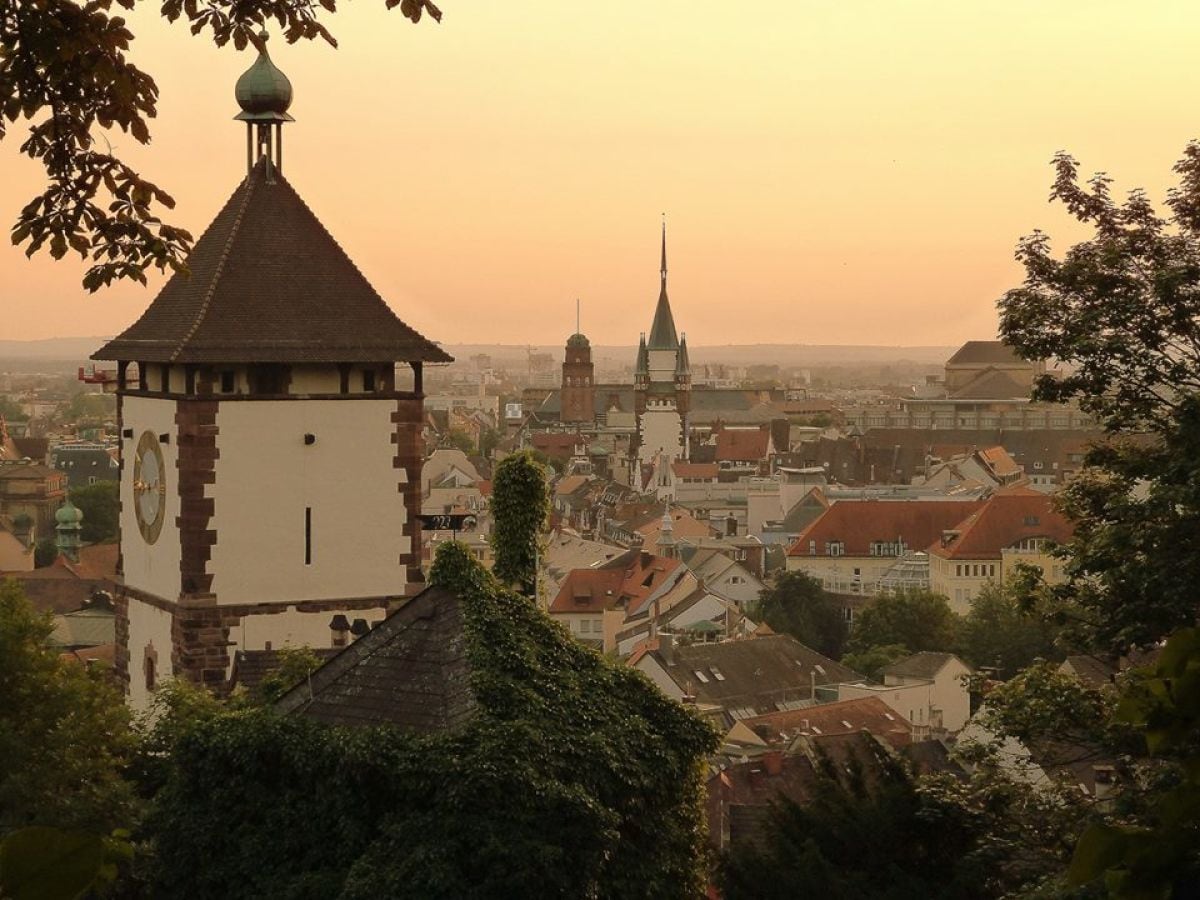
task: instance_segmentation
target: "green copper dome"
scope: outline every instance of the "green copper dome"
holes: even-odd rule
[[[264,46],[255,62],[238,80],[235,87],[235,97],[243,112],[235,118],[246,121],[293,121],[287,113],[293,98],[293,88],[288,78],[271,60]],[[264,33],[262,39],[267,40]]]
[[[586,348],[590,346],[590,343],[587,337],[581,333],[576,333],[568,337],[567,346],[573,348]]]
[[[67,499],[62,507],[59,508],[55,514],[56,522],[60,525],[78,525],[82,520],[84,514]]]

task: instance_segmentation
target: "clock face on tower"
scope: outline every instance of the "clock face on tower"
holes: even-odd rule
[[[144,540],[150,544],[155,543],[160,533],[165,513],[166,485],[165,481],[166,471],[158,438],[152,431],[145,431],[141,436],[135,451],[133,477],[134,509],[140,532]]]

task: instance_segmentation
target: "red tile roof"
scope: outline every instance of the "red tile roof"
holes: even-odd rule
[[[803,531],[788,551],[789,556],[826,556],[826,543],[842,542],[846,556],[870,556],[870,543],[877,541],[890,542],[901,540],[912,550],[923,550],[940,541],[943,531],[954,528],[982,507],[983,501],[908,500],[898,501],[865,500],[861,501],[844,500],[834,503]],[[816,554],[809,553],[809,542],[815,542]]]
[[[671,464],[675,477],[688,478],[700,478],[715,479],[719,477],[719,466],[714,463],[695,463],[680,461],[676,461]]]
[[[955,529],[961,533],[944,547],[940,541],[929,549],[931,553],[950,559],[999,559],[1003,549],[1012,546],[1023,539],[1043,537],[1058,543],[1066,543],[1073,535],[1073,527],[1069,520],[1056,510],[1051,496],[1023,487],[1016,487],[995,493],[979,509]]]
[[[769,743],[788,742],[800,734],[813,735],[845,734],[866,731],[885,740],[897,749],[912,742],[912,725],[877,697],[864,697],[798,709],[776,712],[740,720]]]
[[[571,570],[549,608],[549,612],[558,614],[581,613],[598,613],[608,609],[622,608],[632,611],[670,579],[683,563],[678,559],[661,557],[645,551],[630,550],[596,568]]]
[[[722,428],[717,435],[715,458],[719,461],[754,461],[764,459],[768,452],[770,435],[769,428]]]

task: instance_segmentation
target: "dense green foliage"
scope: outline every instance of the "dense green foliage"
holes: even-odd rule
[[[880,681],[882,669],[912,655],[906,646],[899,644],[875,645],[862,650],[845,654],[841,660],[844,665],[876,682]]]
[[[989,583],[971,600],[969,613],[962,619],[957,646],[964,660],[974,667],[992,668],[998,678],[1010,678],[1039,659],[1050,660],[1062,659],[1063,653],[1056,643],[1060,629],[1045,617],[1025,608],[1020,600],[1018,583],[1010,582],[1004,585]]]
[[[1200,629],[1181,629],[1168,642],[1156,664],[1134,672],[1125,686],[1113,717],[1113,728],[1130,727],[1140,732],[1147,753],[1166,770],[1166,777],[1155,778],[1141,800],[1143,815],[1093,823],[1079,840],[1068,875],[1073,884],[1083,884],[1102,877],[1111,896],[1128,900],[1146,897],[1192,897],[1200,895]]]
[[[254,701],[270,704],[302,682],[322,665],[322,659],[308,647],[285,646],[278,649],[278,665],[266,675],[256,689]]]
[[[819,581],[805,572],[783,572],[770,586],[762,590],[757,601],[748,612],[752,619],[765,622],[776,632],[790,635],[800,642],[832,658],[840,658],[848,632],[848,627],[839,604],[821,586]]]
[[[35,612],[16,583],[8,579],[0,584],[0,721],[0,834],[26,825],[40,825],[105,834],[132,821],[134,793],[123,777],[137,747],[127,709],[102,668],[93,670],[63,659],[47,642],[52,630],[50,619]]]
[[[20,405],[6,396],[0,396],[0,418],[10,422],[26,422],[29,418]]]
[[[506,457],[496,466],[490,507],[493,523],[489,538],[494,554],[493,573],[504,585],[515,586],[528,595],[533,596],[540,540],[548,523],[550,501],[545,469],[527,452],[519,452]]]
[[[85,543],[96,543],[116,540],[119,534],[119,481],[101,481],[101,482],[72,489],[70,493],[70,501],[83,513],[80,536]]]
[[[62,412],[61,418],[66,422],[72,423],[81,422],[115,420],[116,414],[116,397],[111,394],[80,391],[74,394]]]
[[[1180,185],[1168,195],[1168,216],[1158,214],[1143,191],[1132,191],[1123,204],[1110,197],[1110,178],[1101,174],[1080,185],[1075,159],[1061,153],[1056,160],[1057,175],[1052,194],[1093,235],[1055,258],[1047,235],[1037,232],[1021,240],[1016,254],[1025,267],[1024,285],[1007,293],[1000,303],[1002,337],[1029,359],[1055,358],[1067,366],[1067,375],[1041,377],[1033,395],[1040,400],[1076,400],[1111,432],[1123,437],[1087,453],[1088,469],[1069,484],[1060,497],[1065,512],[1075,520],[1075,535],[1067,546],[1069,583],[1049,592],[1088,639],[1104,652],[1147,644],[1196,621],[1200,562],[1194,539],[1200,532],[1200,143],[1192,143],[1176,167]]]
[[[450,542],[441,548],[432,581],[454,587],[464,600],[466,640],[478,710],[466,726],[454,732],[415,736],[387,728],[339,729],[259,710],[233,712],[194,723],[175,743],[168,777],[146,830],[155,842],[153,890],[156,897],[505,897],[692,898],[699,893],[702,869],[701,760],[716,746],[712,731],[690,712],[664,697],[639,674],[577,644],[525,597],[499,588],[482,570],[467,568]]]
[[[111,14],[114,6],[133,10],[138,0],[100,0],[84,5],[65,0],[13,0],[0,8],[0,141],[9,135],[8,124],[29,120],[20,152],[43,165],[49,185],[22,208],[12,232],[13,243],[25,246],[28,256],[45,247],[56,260],[71,251],[92,263],[82,282],[91,291],[125,277],[146,283],[145,270],[151,266],[181,270],[193,239],[189,233],[161,221],[161,210],[175,205],[169,194],[140,176],[112,150],[131,139],[143,145],[151,140],[148,121],[156,115],[158,90],[151,76],[134,65],[127,55],[134,36],[125,18]],[[337,1],[264,0],[246,5],[222,0],[164,0],[159,11],[169,21],[185,20],[194,35],[208,31],[218,46],[261,44],[260,31],[269,24],[278,27],[288,42],[319,37],[334,45],[334,38],[318,19],[322,10],[333,12]],[[415,23],[425,11],[438,20],[441,14],[431,0],[385,0],[389,9],[397,5]]]
[[[803,805],[785,801],[774,809],[760,848],[749,842],[728,856],[722,879],[727,900],[787,900],[798,897],[818,897],[824,900],[924,900],[928,898],[976,898],[984,895],[972,853],[978,848],[980,821],[966,807],[940,792],[924,791],[900,762],[878,745],[870,761],[856,756],[843,769],[826,758],[820,760],[819,777],[812,799]]]
[[[847,648],[851,652],[860,653],[871,648],[889,645],[902,645],[911,653],[925,650],[943,651],[954,647],[960,619],[950,608],[948,600],[943,596],[921,589],[880,595],[856,615]]]
[[[466,432],[460,429],[451,428],[445,437],[445,441],[448,446],[452,448],[457,449],[468,455],[475,453],[477,448],[474,439]]]

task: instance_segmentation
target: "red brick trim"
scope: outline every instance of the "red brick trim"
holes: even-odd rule
[[[217,539],[216,530],[209,527],[214,511],[214,498],[206,496],[205,485],[215,484],[215,466],[219,453],[217,446],[218,427],[216,423],[219,400],[180,400],[176,402],[177,478],[180,509],[176,522],[180,537],[181,597],[205,597],[210,595],[213,577],[207,570],[212,548]]]
[[[400,553],[398,561],[406,567],[406,594],[414,594],[424,586],[424,580],[420,571],[422,542],[421,527],[418,517],[421,510],[421,472],[423,460],[422,430],[424,417],[422,400],[416,395],[397,400],[397,409],[391,416],[396,429],[391,438],[396,447],[392,465],[405,476],[398,481],[398,490],[402,494],[405,513],[402,535],[410,538],[409,551]]]

